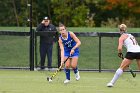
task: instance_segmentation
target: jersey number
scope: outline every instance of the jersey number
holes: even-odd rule
[[[70,42],[68,45],[68,47],[72,47]]]
[[[130,38],[133,43],[133,45],[137,45],[138,44],[135,38],[134,37],[130,37]]]

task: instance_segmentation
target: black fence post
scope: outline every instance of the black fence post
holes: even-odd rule
[[[101,36],[99,32],[98,36],[99,34],[99,72],[101,72]]]
[[[30,4],[27,5],[30,7],[30,19],[29,17],[30,25],[30,71],[34,71],[34,30],[32,28],[32,0],[30,0]]]
[[[57,53],[58,63],[58,67],[60,67],[61,63],[61,55],[60,50],[59,43],[57,43]]]
[[[61,55],[59,43],[57,41],[57,53],[58,65],[58,69],[60,67],[61,63]],[[60,40],[59,39],[59,34],[60,33],[56,32],[55,37],[56,37],[56,41]]]
[[[34,71],[34,30],[32,29],[30,33],[30,71]]]

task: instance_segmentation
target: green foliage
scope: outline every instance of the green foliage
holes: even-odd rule
[[[82,6],[78,6],[77,9],[76,7],[72,17],[72,21],[73,25],[77,27],[78,26],[85,26],[86,23],[85,22],[87,18],[86,19],[86,15],[88,11],[87,7],[84,5],[80,5]]]
[[[53,1],[55,2],[51,2],[54,4],[52,5],[54,8],[54,15],[56,20],[59,20],[54,22],[57,24],[58,24],[58,21],[64,23],[65,25],[72,26],[83,26],[85,25],[86,15],[88,11],[88,7],[86,7],[84,3],[76,0],[61,0],[60,2],[56,2],[56,0]]]
[[[104,27],[117,27],[118,25],[119,24],[120,24],[119,18],[114,18],[116,19],[110,18],[109,17],[107,21],[102,21],[102,22],[101,26]]]
[[[140,25],[140,5],[139,7],[140,1],[138,0],[90,0],[40,0],[32,0],[32,15],[33,13],[32,19],[33,27],[35,27],[41,22],[43,17],[48,15],[51,19],[53,24],[57,26],[59,22],[63,22],[66,26],[71,27],[82,27],[80,26],[89,27],[99,27],[104,26],[111,27],[115,27],[116,24],[122,23],[126,23],[128,26],[133,27],[139,27]],[[29,19],[30,15],[30,6],[27,5],[30,3],[30,0],[1,0],[0,3],[0,17],[0,26],[29,26],[29,22],[27,20]],[[116,21],[115,23],[116,19],[117,17],[117,23]],[[115,24],[110,24],[113,22]]]
[[[100,2],[99,5],[100,6],[98,6],[101,11],[100,13],[101,13],[104,18],[101,20],[108,23],[109,21],[109,19],[116,20],[114,19],[119,18],[120,23],[124,23],[131,27],[139,27],[140,25],[138,22],[140,22],[140,20],[137,18],[140,17],[140,13],[139,9],[140,11],[140,6],[137,5],[140,3],[140,1],[138,0],[122,0],[124,1],[120,0],[104,0]]]

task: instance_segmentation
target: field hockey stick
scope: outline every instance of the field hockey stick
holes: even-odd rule
[[[131,70],[130,66],[128,66],[129,68],[129,70],[134,78],[136,77],[136,73],[134,73],[132,69]]]
[[[128,66],[129,70],[133,77],[134,79],[136,77],[136,73],[134,73],[132,69],[131,70],[130,66]],[[124,59],[123,54],[121,58]]]
[[[59,65],[61,66],[53,73],[51,77],[47,77],[47,81],[51,82],[52,80],[62,68],[63,66],[64,65]],[[65,65],[66,61],[71,57],[69,55],[68,57],[64,62]]]

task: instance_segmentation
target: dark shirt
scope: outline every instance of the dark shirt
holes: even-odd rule
[[[41,25],[40,23],[36,29],[38,31],[57,31],[56,27],[52,24],[50,24],[47,26],[45,26],[45,25],[41,23]],[[55,41],[55,36],[51,35],[43,35],[45,36],[40,36],[40,43],[44,43],[53,44],[54,39]]]

